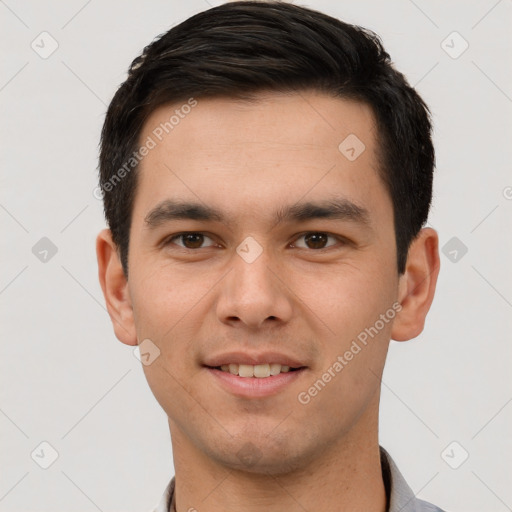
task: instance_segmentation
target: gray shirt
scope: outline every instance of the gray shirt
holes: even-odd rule
[[[408,485],[390,456],[382,447],[380,447],[382,472],[388,503],[387,512],[443,512],[440,508],[417,498],[411,489]],[[160,502],[153,512],[176,512],[175,505],[174,489],[175,481],[174,476],[169,483]]]

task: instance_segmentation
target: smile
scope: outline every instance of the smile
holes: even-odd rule
[[[224,372],[239,376],[245,378],[249,378],[253,377],[258,378],[266,378],[288,372],[297,370],[300,368],[290,368],[289,366],[278,363],[262,364],[253,365],[247,364],[240,364],[233,363],[229,364],[225,364],[215,368]]]
[[[254,365],[238,364],[223,365],[219,367],[205,367],[215,383],[230,394],[240,398],[249,399],[260,399],[278,394],[283,391],[307,371],[307,367],[292,368],[288,366],[277,364],[260,364]]]

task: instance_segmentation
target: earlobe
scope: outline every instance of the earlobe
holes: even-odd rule
[[[96,250],[98,265],[98,274],[101,287],[105,298],[107,309],[111,319],[116,337],[122,342],[128,345],[137,345],[137,339],[131,302],[128,287],[128,283],[123,271],[118,253],[117,248],[112,239],[111,230],[105,229],[98,234],[96,241]]]
[[[397,341],[406,341],[419,335],[423,331],[425,319],[433,300],[440,267],[437,232],[431,228],[424,228],[413,241],[409,249],[405,272],[400,278],[399,285],[399,295],[398,299],[402,307],[394,322],[391,337]]]

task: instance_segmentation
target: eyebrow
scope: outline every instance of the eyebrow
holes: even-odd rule
[[[339,198],[335,199],[327,200],[316,202],[304,202],[281,208],[277,211],[275,225],[287,222],[302,222],[321,218],[326,219],[332,219],[345,220],[363,224],[370,224],[370,218],[368,210],[344,198]]]
[[[273,227],[288,222],[303,222],[316,219],[335,219],[349,221],[366,225],[370,225],[370,217],[367,209],[352,202],[345,198],[335,198],[327,200],[302,202],[279,208],[274,215],[275,221]],[[195,202],[166,199],[158,204],[145,216],[144,223],[148,229],[154,229],[169,221],[181,220],[216,221],[232,227],[233,223],[226,214],[216,208]]]
[[[155,228],[168,221],[183,219],[207,221],[215,221],[227,223],[224,215],[216,209],[199,203],[178,201],[168,199],[161,202],[147,214],[144,220],[145,225],[149,228]]]

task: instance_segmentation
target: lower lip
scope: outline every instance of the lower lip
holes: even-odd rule
[[[207,371],[214,377],[225,390],[237,396],[245,398],[260,398],[274,395],[280,392],[303,374],[305,370],[305,368],[268,377],[261,378],[253,377],[243,377],[212,368],[206,367]]]

